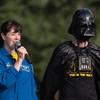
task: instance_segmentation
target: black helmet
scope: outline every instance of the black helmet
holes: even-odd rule
[[[81,41],[85,41],[89,40],[90,37],[95,36],[94,32],[95,26],[94,19],[93,21],[93,16],[92,12],[88,9],[84,8],[79,8],[81,9],[78,9],[74,12],[73,17],[73,19],[69,27],[68,31],[69,33],[74,35],[76,39],[80,40]]]

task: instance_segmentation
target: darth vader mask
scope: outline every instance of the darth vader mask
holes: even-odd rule
[[[80,41],[85,42],[83,41],[87,41],[93,36],[95,36],[94,32],[95,28],[95,24],[93,19],[93,15],[91,11],[89,9],[83,8],[81,8],[79,9],[74,12],[73,19],[68,30],[69,33],[74,35],[76,39],[78,39]]]

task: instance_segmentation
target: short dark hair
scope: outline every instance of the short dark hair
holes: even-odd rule
[[[4,33],[5,36],[9,31],[10,33],[12,26],[14,28],[15,32],[13,33],[20,32],[21,34],[23,27],[21,24],[14,20],[9,20],[5,22],[4,22],[1,27],[0,40],[0,48],[3,46],[4,42],[1,36],[1,33]]]

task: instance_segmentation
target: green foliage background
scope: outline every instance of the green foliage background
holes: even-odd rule
[[[100,1],[98,0],[0,0],[0,26],[6,21],[10,19],[14,19],[23,25],[22,40],[21,38],[22,45],[24,45],[27,49],[29,53],[30,58],[32,59],[34,71],[37,81],[38,86],[38,90],[40,89],[40,85],[46,68],[48,64],[52,54],[55,48],[61,43],[65,41],[70,41],[74,39],[75,38],[66,31],[68,30],[71,20],[72,20],[73,12],[77,9],[82,7],[90,9],[92,12],[93,13],[96,26],[96,37],[95,37],[90,40],[100,46],[100,34],[99,36],[100,30],[100,17],[99,19],[100,13]]]

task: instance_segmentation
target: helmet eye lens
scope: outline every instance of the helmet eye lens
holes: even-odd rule
[[[85,24],[78,24],[75,29],[75,33],[79,33],[78,34],[82,33],[83,34],[87,29],[87,25]]]
[[[75,33],[79,33],[84,34],[86,30],[89,30],[90,32],[94,32],[95,27],[94,23],[89,23],[88,25],[86,24],[78,24],[75,29]]]
[[[83,33],[87,30],[87,25],[86,24],[82,25],[81,23],[80,28],[80,32]]]

